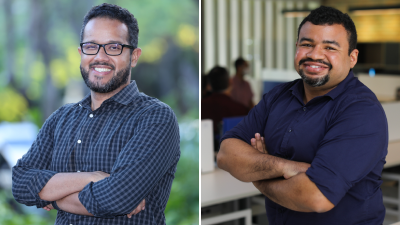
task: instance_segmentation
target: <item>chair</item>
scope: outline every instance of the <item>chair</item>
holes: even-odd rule
[[[237,125],[244,117],[245,116],[238,116],[240,117],[235,117],[223,118],[223,134],[224,134],[231,129]]]

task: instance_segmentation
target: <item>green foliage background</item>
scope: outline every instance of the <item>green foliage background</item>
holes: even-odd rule
[[[40,127],[48,116],[59,107],[66,103],[65,97],[69,87],[84,88],[84,94],[88,93],[80,74],[80,57],[77,50],[79,43],[79,35],[83,18],[87,11],[93,6],[106,2],[119,5],[129,10],[137,18],[139,25],[139,46],[143,52],[136,67],[132,71],[132,79],[136,80],[140,91],[164,101],[172,107],[178,118],[181,130],[181,155],[166,212],[167,224],[198,224],[199,206],[199,136],[198,132],[199,56],[199,0],[109,0],[105,1],[93,0],[1,0],[0,5],[0,39],[0,122],[5,121],[12,122],[31,121]],[[55,213],[45,217],[21,213],[13,200],[9,190],[0,190],[0,224],[54,224]]]

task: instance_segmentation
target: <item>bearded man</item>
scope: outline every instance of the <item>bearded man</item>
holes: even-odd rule
[[[362,224],[382,224],[385,214],[381,188],[381,175],[387,153],[388,141],[388,128],[384,110],[374,94],[354,76],[352,69],[357,62],[358,52],[356,48],[357,36],[355,25],[349,16],[334,8],[321,6],[310,13],[299,25],[294,64],[296,70],[302,79],[279,85],[264,95],[262,99],[238,125],[223,136],[220,151],[217,158],[219,167],[229,172],[239,180],[252,183],[266,196],[265,205],[269,224],[279,225]]]
[[[115,5],[105,3],[91,9],[85,16],[80,36],[81,42],[78,50],[81,57],[80,67],[83,79],[91,91],[84,99],[77,103],[64,105],[52,114],[44,124],[31,148],[13,168],[13,180],[12,189],[14,197],[19,203],[49,210],[54,209],[58,210],[56,224],[165,224],[164,211],[168,200],[178,161],[180,157],[179,130],[176,117],[170,107],[156,99],[139,92],[135,81],[131,81],[131,68],[135,67],[142,51],[138,46],[138,25],[134,16],[127,10]]]

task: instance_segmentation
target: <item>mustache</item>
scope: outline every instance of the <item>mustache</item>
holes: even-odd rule
[[[103,65],[108,66],[112,68],[114,71],[115,67],[114,66],[108,63],[104,62],[94,62],[90,64],[89,63],[89,68],[91,68],[95,66],[96,65]]]
[[[299,61],[299,66],[304,63],[307,62],[314,62],[324,64],[328,66],[330,71],[331,68],[332,70],[332,65],[330,63],[322,61],[323,60],[313,60],[309,58],[305,58],[307,59],[303,59]]]

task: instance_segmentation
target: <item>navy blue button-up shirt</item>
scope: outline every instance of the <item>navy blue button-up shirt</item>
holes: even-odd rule
[[[372,92],[356,78],[350,70],[349,75],[335,88],[325,95],[313,99],[306,104],[303,103],[304,88],[302,79],[280,85],[263,96],[263,98],[237,126],[225,134],[222,139],[233,138],[240,139],[250,144],[250,140],[258,133],[265,137],[265,142],[268,152],[272,155],[295,161],[311,163],[311,166],[306,173],[319,189],[335,206],[332,210],[324,213],[305,213],[293,211],[277,204],[266,198],[266,210],[270,224],[279,225],[283,224],[292,225],[305,224],[309,225],[348,224],[382,224],[385,214],[385,209],[382,201],[381,182],[381,173],[384,165],[387,152],[388,138],[388,130],[386,116],[380,103]]]
[[[89,94],[83,100],[75,104],[67,104],[56,111],[45,122],[30,150],[17,163],[13,170],[13,180],[12,189],[14,197],[18,202],[31,206],[43,207],[51,202],[41,200],[38,194],[52,176],[61,172],[82,172],[103,171],[111,176],[95,183],[88,183],[84,189],[79,193],[79,200],[94,217],[72,214],[60,210],[57,215],[56,224],[78,224],[83,225],[94,224],[98,225],[131,224],[165,224],[164,211],[168,200],[175,171],[180,155],[180,146],[179,129],[176,117],[170,107],[156,99],[139,92],[134,81],[108,100],[104,101],[100,107],[94,111],[91,110],[91,98]],[[145,210],[129,218],[125,215],[132,211],[144,198],[146,201]]]

